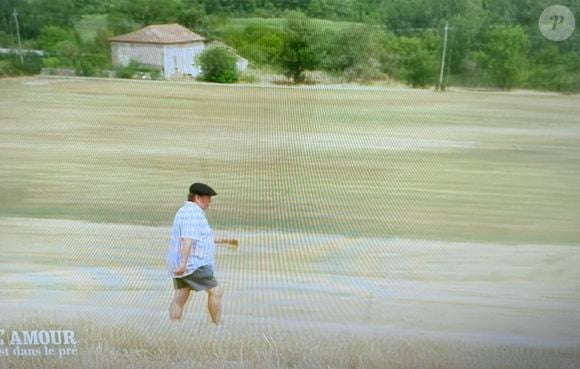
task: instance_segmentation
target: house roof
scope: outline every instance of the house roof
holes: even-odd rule
[[[200,41],[204,41],[205,38],[178,24],[165,24],[161,25],[151,25],[136,31],[126,34],[110,38],[109,41],[114,42],[137,43],[171,44],[186,43]]]

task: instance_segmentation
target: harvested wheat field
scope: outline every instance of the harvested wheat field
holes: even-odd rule
[[[580,97],[554,94],[370,89],[275,88],[158,82],[44,78],[0,79],[0,295],[2,299],[0,323],[0,368],[526,368],[580,368],[580,127]],[[205,293],[196,293],[187,305],[183,322],[171,323],[167,315],[173,287],[166,270],[165,257],[173,215],[184,200],[191,182],[206,182],[219,192],[207,214],[216,235],[240,239],[239,249],[217,248],[215,274],[224,290],[222,323],[216,327],[209,322]],[[75,337],[68,342],[58,335],[67,331]]]

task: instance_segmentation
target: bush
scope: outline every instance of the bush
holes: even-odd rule
[[[233,83],[238,81],[238,74],[236,66],[236,56],[231,53],[230,51],[223,47],[213,47],[205,50],[199,57],[199,63],[202,70],[202,74],[201,78],[205,81],[223,83]]]
[[[430,36],[424,35],[421,37],[405,37],[403,36],[391,41],[388,47],[389,52],[393,55],[392,60],[387,62],[386,70],[397,77],[404,80],[413,87],[424,87],[434,84],[436,81],[438,62],[437,64],[437,54],[435,50]]]
[[[0,77],[4,77],[16,75],[17,73],[16,69],[12,65],[11,61],[7,60],[0,60]]]
[[[120,67],[116,69],[116,75],[118,78],[131,79],[137,72],[139,67],[137,62],[131,61],[128,65]]]
[[[527,77],[526,73],[528,65],[529,39],[523,29],[519,26],[503,26],[491,29],[487,34],[487,41],[483,50],[480,56],[480,61],[486,73],[495,82],[498,87],[507,90],[517,86],[526,81]]]
[[[110,68],[110,60],[107,54],[99,53],[88,53],[81,56],[78,61],[75,69],[77,74],[84,76],[94,76],[103,70]]]
[[[0,30],[0,47],[9,48],[16,46],[14,40],[14,38],[9,34],[5,32]]]
[[[24,62],[22,65],[19,54],[11,53],[13,54],[4,55],[0,56],[0,77],[8,76],[27,75],[32,75],[40,73],[42,66],[42,57],[32,54],[26,54],[22,57]]]
[[[160,79],[161,73],[158,69],[144,67],[140,65],[134,61],[132,61],[127,65],[116,69],[116,77],[118,78],[131,79],[136,78],[143,79],[147,79],[147,75],[153,80]]]
[[[539,52],[532,60],[532,64],[527,82],[525,86],[530,88],[555,91],[567,93],[574,93],[580,91],[580,78],[577,72],[580,68],[580,55],[573,52],[565,53],[561,53],[556,46],[550,45]]]
[[[368,82],[382,77],[382,70],[381,59],[383,58],[384,50],[382,43],[386,36],[384,32],[369,26],[353,25],[339,31],[334,37],[331,43],[328,52],[328,56],[324,63],[325,68],[334,72],[342,72],[347,81],[351,82],[355,81]]]
[[[297,12],[289,12],[286,18],[283,33],[283,45],[280,56],[280,63],[283,71],[286,77],[291,78],[294,83],[300,83],[304,81],[304,73],[308,70],[313,70],[318,67],[321,61],[320,55],[316,52],[317,36],[313,23],[303,13]]]

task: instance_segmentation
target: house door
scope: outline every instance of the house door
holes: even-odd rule
[[[179,69],[178,67],[178,63],[177,56],[174,56],[173,60],[174,62],[174,73],[173,73],[176,77],[180,75]]]

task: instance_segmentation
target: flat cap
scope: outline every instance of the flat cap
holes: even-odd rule
[[[190,186],[189,191],[190,193],[204,196],[205,195],[212,196],[216,196],[217,194],[212,188],[205,184],[201,183],[194,183]]]

